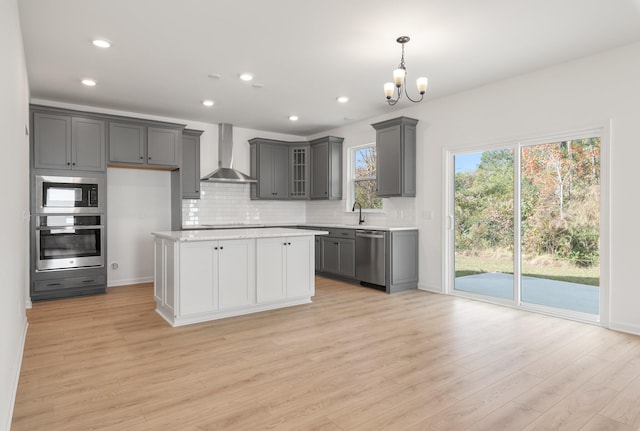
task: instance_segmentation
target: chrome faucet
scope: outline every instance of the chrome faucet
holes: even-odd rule
[[[360,203],[356,201],[353,206],[352,208],[352,212],[355,212],[356,205],[358,205],[359,209],[359,225],[360,225],[364,224],[365,220],[363,216],[362,215],[362,207]]]

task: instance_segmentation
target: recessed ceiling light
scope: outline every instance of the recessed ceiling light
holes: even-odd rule
[[[261,83],[254,83],[253,82],[252,87],[257,88],[262,88],[265,86]]]
[[[345,96],[341,96],[336,99],[339,103],[345,103],[349,101],[349,98]]]
[[[96,39],[92,41],[93,45],[100,48],[107,48],[111,47],[111,42],[105,39]]]
[[[96,81],[92,79],[84,79],[81,81],[83,85],[91,87],[96,86]]]
[[[205,106],[208,107],[212,107],[214,105],[214,101],[210,100],[205,100],[201,103]]]
[[[219,74],[213,73],[215,74],[209,74],[208,77],[212,79],[221,79],[221,75]]]
[[[250,81],[254,79],[254,78],[253,74],[249,73],[243,73],[239,75],[239,78],[244,81]]]
[[[290,121],[298,121],[299,119],[300,118],[296,115],[291,115],[288,117]]]

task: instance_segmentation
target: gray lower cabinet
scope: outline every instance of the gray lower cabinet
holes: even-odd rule
[[[177,168],[180,166],[181,156],[182,128],[166,128],[133,123],[109,122],[109,163],[113,165],[136,165],[140,166]]]
[[[418,229],[410,230],[390,231],[389,240],[387,245],[385,266],[387,270],[385,287],[387,293],[392,293],[404,290],[413,289],[417,288],[419,271],[418,248]]]
[[[338,200],[342,198],[342,148],[343,138],[331,136],[327,136],[309,142],[311,154],[311,182],[310,199],[333,199]]]
[[[251,185],[251,199],[288,199],[289,195],[289,147],[276,141],[257,138],[249,140],[250,145],[251,163],[251,175],[259,181]]]
[[[384,238],[380,245],[380,249],[376,251],[360,247],[358,232],[362,233],[362,229],[334,228],[315,225],[311,226],[299,226],[300,228],[329,231],[328,235],[316,236],[316,272],[321,274],[360,281],[367,286],[383,288],[387,294],[417,288],[419,268],[418,253],[418,229],[414,228],[384,231],[367,230],[368,232],[382,234]],[[358,277],[358,271],[362,270],[360,261],[369,262],[369,265],[384,265],[384,271],[379,272],[384,275],[384,281],[377,282],[373,285]],[[375,253],[380,251],[384,254],[378,257]],[[367,253],[363,256],[357,256],[362,252]]]
[[[32,129],[33,139],[33,168],[38,169],[52,169],[94,171],[104,171],[106,166],[106,139],[105,122],[100,120],[88,118],[60,115],[43,112],[34,112]]]
[[[319,236],[315,236],[315,271],[319,273],[322,269],[322,245],[321,240]]]
[[[63,271],[47,271],[41,272],[31,271],[30,290],[30,298],[35,301],[39,300],[60,298],[101,293],[105,293],[107,284],[106,267],[100,268],[82,269]]]
[[[406,117],[399,117],[394,119],[372,124],[376,131],[376,161],[377,197],[416,197],[416,125],[418,120]]]
[[[181,181],[182,199],[200,199],[200,137],[203,131],[184,129],[182,136],[182,156]]]
[[[333,230],[329,230],[329,235],[320,238],[321,272],[351,278],[355,278],[355,246],[354,231],[345,229],[337,229]]]

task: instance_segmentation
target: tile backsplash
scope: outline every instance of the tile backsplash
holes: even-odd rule
[[[257,224],[300,224],[307,223],[357,224],[358,215],[347,208],[344,200],[336,201],[288,201],[250,200],[250,184],[234,184],[207,182],[201,182],[201,199],[182,199],[183,223],[184,228],[194,227],[199,225],[252,223]],[[397,227],[402,226],[415,226],[415,198],[383,199],[384,213],[365,213],[365,225]]]
[[[284,201],[250,200],[250,184],[201,182],[201,199],[182,199],[183,224],[184,228],[207,224],[261,223],[266,224],[279,224],[304,223],[306,219],[306,207],[304,201]]]

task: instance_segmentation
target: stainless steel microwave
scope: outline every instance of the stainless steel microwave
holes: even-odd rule
[[[103,178],[80,177],[44,176],[38,175],[35,178],[35,208],[37,213],[45,214],[58,213],[91,213],[95,214],[104,212],[103,198],[105,191]]]

